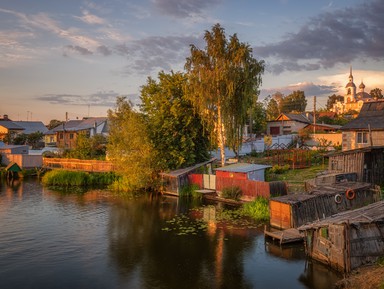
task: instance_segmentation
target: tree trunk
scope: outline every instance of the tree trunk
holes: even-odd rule
[[[217,133],[218,146],[220,150],[221,162],[221,163],[222,168],[225,164],[225,129],[223,125],[222,118],[221,108],[220,103],[217,108],[218,114]]]

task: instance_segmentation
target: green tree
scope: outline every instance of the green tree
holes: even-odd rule
[[[42,132],[38,131],[36,132],[34,132],[28,135],[26,139],[26,143],[34,149],[42,148],[45,145],[41,142],[43,142],[43,138],[44,134]]]
[[[266,117],[267,121],[271,121],[276,119],[279,115],[280,113],[280,109],[278,103],[272,96],[268,95],[264,100],[264,105],[266,113]]]
[[[47,126],[48,129],[50,130],[64,123],[64,121],[61,121],[54,119],[52,120],[51,120]]]
[[[337,101],[341,101],[341,103],[344,99],[344,97],[340,95],[333,94],[333,95],[328,96],[326,107],[326,108],[328,111],[332,109],[333,108],[333,104],[337,102]]]
[[[258,89],[261,83],[261,75],[264,70],[264,62],[256,60],[252,54],[252,50],[248,44],[240,42],[236,34],[232,35],[227,39],[223,28],[218,23],[212,27],[212,31],[206,31],[204,35],[206,46],[204,50],[191,45],[190,56],[187,58],[185,67],[187,71],[188,83],[186,86],[186,94],[205,123],[205,127],[210,131],[209,137],[211,142],[216,144],[220,149],[222,166],[225,164],[225,147],[241,147],[244,126],[248,117],[248,111],[251,106],[255,95],[259,93]]]
[[[267,119],[267,113],[262,102],[256,102],[254,106],[252,106],[250,113],[251,117],[250,118],[251,128],[251,132],[256,134],[260,134],[264,133],[266,129]]]
[[[122,176],[118,189],[131,191],[153,187],[157,177],[157,169],[154,162],[156,158],[155,151],[148,135],[148,126],[143,115],[133,109],[132,103],[128,102],[125,97],[117,97],[116,108],[108,111],[108,117],[110,126],[109,139],[107,146],[108,157],[116,166],[118,172]]]
[[[307,104],[307,101],[305,97],[304,91],[303,91],[297,90],[299,91],[294,91],[290,94],[284,97],[282,100],[280,104],[280,111],[284,113],[297,112],[304,112],[306,108]]]
[[[8,142],[10,145],[11,143],[15,145],[25,145],[27,142],[27,135],[23,133],[13,134],[11,132]]]
[[[186,77],[181,73],[173,73],[167,74],[161,71],[158,75],[158,82],[152,78],[148,78],[146,85],[142,86],[141,93],[141,110],[147,118],[147,122],[151,124],[148,128],[149,137],[152,144],[156,149],[158,166],[164,169],[174,169],[182,167],[189,166],[208,159],[209,142],[200,118],[194,110],[190,101],[184,95],[183,88],[186,83]]]
[[[376,99],[382,99],[383,97],[382,90],[379,88],[374,88],[376,89],[372,89],[370,92],[371,97],[375,98]]]

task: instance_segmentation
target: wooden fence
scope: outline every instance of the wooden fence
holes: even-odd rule
[[[293,169],[306,168],[311,166],[311,155],[309,150],[295,149],[276,149],[272,150],[266,150],[266,158],[270,164],[275,165],[283,166],[288,164],[292,170]]]
[[[111,162],[107,161],[91,160],[69,159],[59,158],[43,158],[43,167],[48,168],[55,169],[59,168],[61,169],[72,170],[92,172],[110,172],[115,170],[114,166]]]

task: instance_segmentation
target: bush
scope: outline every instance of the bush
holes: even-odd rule
[[[233,187],[231,187],[223,188],[222,193],[222,197],[228,199],[239,200],[242,194],[242,192],[240,188],[235,186]]]
[[[253,202],[245,203],[242,207],[241,211],[243,216],[247,216],[259,221],[268,221],[270,217],[269,210],[269,204],[268,199],[261,197],[257,197]]]
[[[61,170],[53,170],[48,172],[43,176],[42,181],[44,185],[65,187],[80,186],[84,187],[91,186],[106,186],[111,184],[115,181],[117,177],[114,173],[92,173],[76,171],[71,171]]]
[[[269,169],[269,173],[274,174],[281,174],[289,170],[290,168],[291,167],[287,164],[282,166],[279,165],[275,165],[271,168]]]

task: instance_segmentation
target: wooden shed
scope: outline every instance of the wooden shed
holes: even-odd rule
[[[296,228],[300,226],[332,215],[340,212],[356,208],[375,202],[379,199],[379,192],[373,189],[371,184],[355,182],[346,182],[329,186],[323,186],[304,194],[293,194],[272,198],[269,200],[270,216],[270,225],[276,228],[283,229]]]
[[[383,185],[384,165],[384,146],[377,146],[375,147],[369,147],[357,149],[335,153],[329,155],[329,164],[328,171],[333,173],[342,172],[357,172],[357,181],[367,182],[372,183],[378,185]]]
[[[216,192],[222,192],[225,188],[236,187],[240,188],[242,193],[241,199],[245,201],[253,200],[257,197],[269,198],[271,194],[271,187],[269,182],[265,182],[265,170],[272,166],[267,165],[244,163],[238,163],[215,169],[216,175]],[[282,192],[281,187],[279,192]],[[286,186],[283,187],[286,189]]]
[[[357,268],[362,265],[376,262],[378,258],[384,256],[384,201],[380,201],[361,208],[337,214],[320,221],[315,222],[298,228],[305,235],[305,249],[308,256],[330,266],[339,271],[347,273]]]
[[[168,172],[165,172],[160,174],[162,181],[162,192],[173,195],[179,196],[182,187],[187,185],[191,183],[189,176],[199,170],[207,171],[205,172],[212,174],[212,164],[216,159],[214,158],[202,163],[197,164],[193,166]]]
[[[254,164],[248,163],[237,163],[234,164],[218,168],[215,169],[217,178],[221,177],[237,179],[246,180],[265,181],[265,169],[273,167],[269,165]]]

